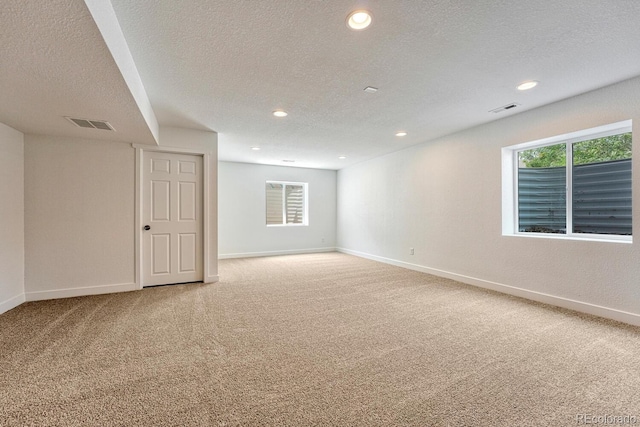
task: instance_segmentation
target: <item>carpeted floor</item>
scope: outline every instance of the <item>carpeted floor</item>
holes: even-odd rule
[[[254,426],[574,426],[598,416],[632,416],[640,426],[640,329],[482,290],[448,280],[337,253],[220,261],[221,282],[151,288],[136,292],[27,303],[0,316],[0,426]]]

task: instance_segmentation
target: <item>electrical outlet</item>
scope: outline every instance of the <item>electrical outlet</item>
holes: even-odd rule
[[[414,248],[410,248],[409,253],[410,255],[414,255]]]

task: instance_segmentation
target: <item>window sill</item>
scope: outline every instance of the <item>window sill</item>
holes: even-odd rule
[[[503,236],[512,237],[539,238],[538,239],[564,240],[583,241],[596,242],[615,243],[632,244],[633,240],[632,236],[593,235],[588,235],[582,236],[574,234],[572,235],[548,233],[519,232],[517,233],[503,233]]]
[[[304,227],[309,225],[307,224],[268,224],[265,226],[270,227]]]

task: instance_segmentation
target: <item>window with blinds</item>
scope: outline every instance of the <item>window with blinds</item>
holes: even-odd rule
[[[307,210],[307,183],[266,181],[266,225],[308,225]]]

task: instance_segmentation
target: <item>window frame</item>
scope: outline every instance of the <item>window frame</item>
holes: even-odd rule
[[[308,183],[303,182],[281,181],[267,180],[265,183],[265,200],[264,204],[265,208],[264,218],[266,227],[294,227],[307,226],[309,225],[308,204]],[[295,186],[303,186],[303,219],[302,223],[287,223],[286,213],[286,185]],[[283,223],[279,224],[267,224],[267,211],[266,188],[266,184],[277,184],[282,185],[282,214]]]
[[[573,182],[572,178],[573,168],[573,144],[581,142],[613,135],[632,132],[632,119],[569,133],[518,144],[502,148],[502,236],[519,236],[551,239],[600,241],[622,243],[632,243],[633,235],[623,235],[584,233],[573,233]],[[566,144],[566,163],[565,167],[566,179],[565,193],[566,201],[566,233],[563,234],[519,231],[519,201],[518,192],[519,176],[518,172],[519,160],[519,153],[530,149],[562,144]]]

